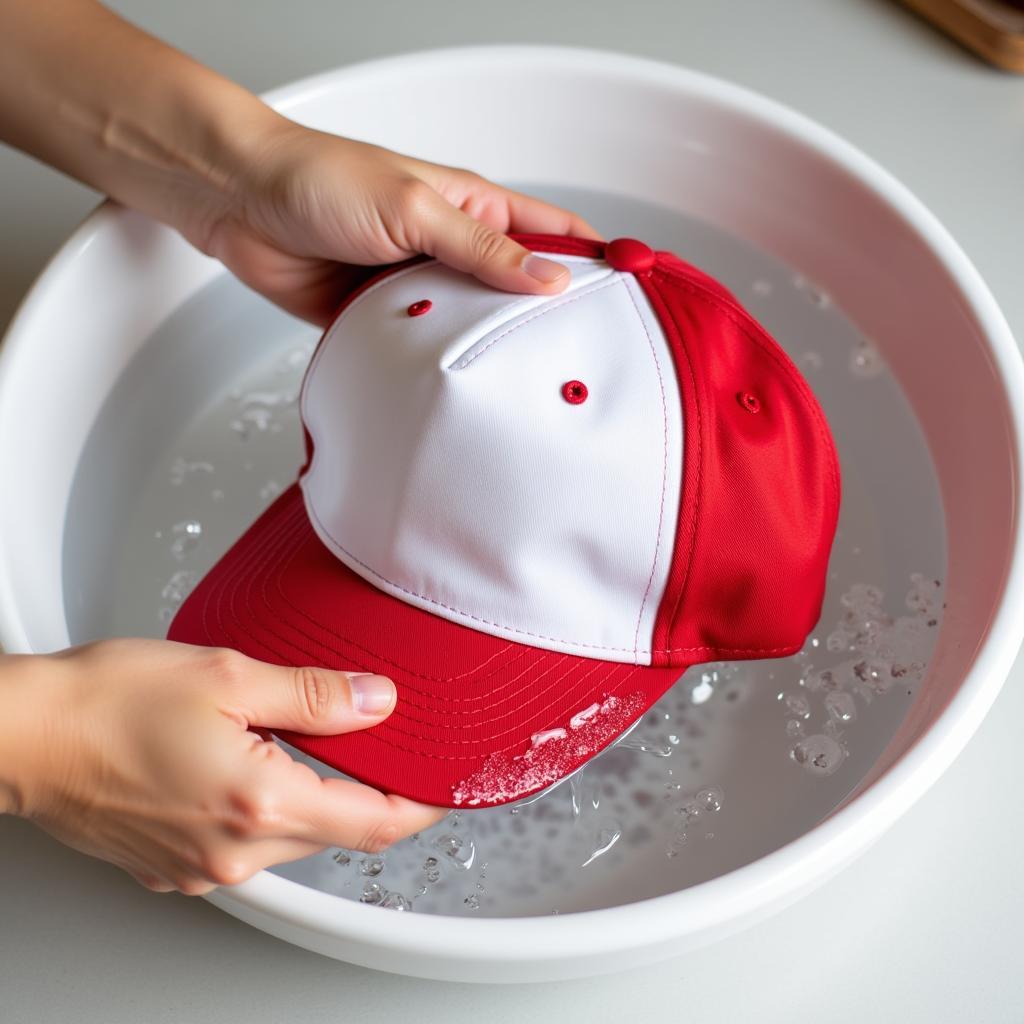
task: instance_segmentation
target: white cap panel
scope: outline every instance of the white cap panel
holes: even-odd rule
[[[508,296],[434,262],[415,266],[383,280],[354,301],[336,322],[318,352],[303,390],[303,417],[314,441],[314,460],[302,481],[308,509],[321,539],[351,568],[396,597],[473,628],[544,648],[627,662],[650,663],[650,638],[671,560],[679,501],[683,428],[673,363],[656,318],[632,276],[613,271],[602,261],[559,256],[574,272],[569,291],[552,298]],[[582,380],[590,394],[580,405],[567,402],[560,389],[569,380]],[[420,298],[432,300],[430,313],[411,318],[405,310]]]

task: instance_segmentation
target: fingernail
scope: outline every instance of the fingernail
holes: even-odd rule
[[[361,714],[378,715],[390,709],[396,701],[396,689],[393,682],[385,676],[365,673],[349,674],[352,699],[354,709]]]
[[[543,283],[552,283],[568,273],[567,267],[558,263],[541,257],[529,252],[522,261],[522,268],[530,276]]]

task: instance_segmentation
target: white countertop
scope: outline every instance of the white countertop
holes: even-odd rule
[[[69,851],[21,822],[0,819],[0,1019],[6,1024],[58,1021],[95,1022],[360,1022],[584,1021],[863,1022],[1024,1022],[1024,881],[1019,852],[1024,842],[1024,763],[1018,731],[1024,732],[1024,662],[1018,662],[997,704],[963,755],[922,801],[855,865],[797,905],[739,936],[664,964],[601,979],[529,986],[467,986],[419,981],[350,967],[284,944],[232,920],[201,900],[149,894],[117,870]],[[635,0],[629,5],[593,0],[497,4],[475,0],[377,0],[359,5],[320,0],[120,1],[111,6],[256,91],[359,59],[422,48],[477,43],[544,42],[614,49],[683,64],[741,83],[791,105],[842,134],[901,178],[946,224],[985,277],[1020,339],[1024,333],[1024,79],[991,70],[887,0]],[[96,201],[95,195],[16,153],[0,149],[0,330],[49,256]]]

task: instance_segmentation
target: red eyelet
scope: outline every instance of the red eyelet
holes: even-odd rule
[[[582,382],[578,380],[571,380],[562,385],[561,392],[562,396],[568,403],[576,405],[585,402],[589,393],[586,385]]]
[[[407,309],[407,314],[411,317],[415,317],[423,315],[430,311],[432,307],[432,301],[428,299],[423,299],[413,302]]]
[[[761,404],[757,396],[749,392],[739,392],[736,397],[740,405],[747,411],[751,413],[758,413],[761,408]]]

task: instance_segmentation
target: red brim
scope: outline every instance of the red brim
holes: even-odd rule
[[[498,805],[529,796],[571,773],[609,744],[659,699],[684,671],[680,666],[656,668],[591,659],[539,649],[476,631],[407,604],[369,584],[331,554],[310,527],[298,483],[278,498],[201,582],[173,619],[169,639],[207,646],[227,646],[269,663],[382,673],[393,679],[398,691],[397,707],[385,721],[370,729],[334,736],[311,736],[273,730],[282,739],[337,770],[384,791],[438,806],[480,807]]]

